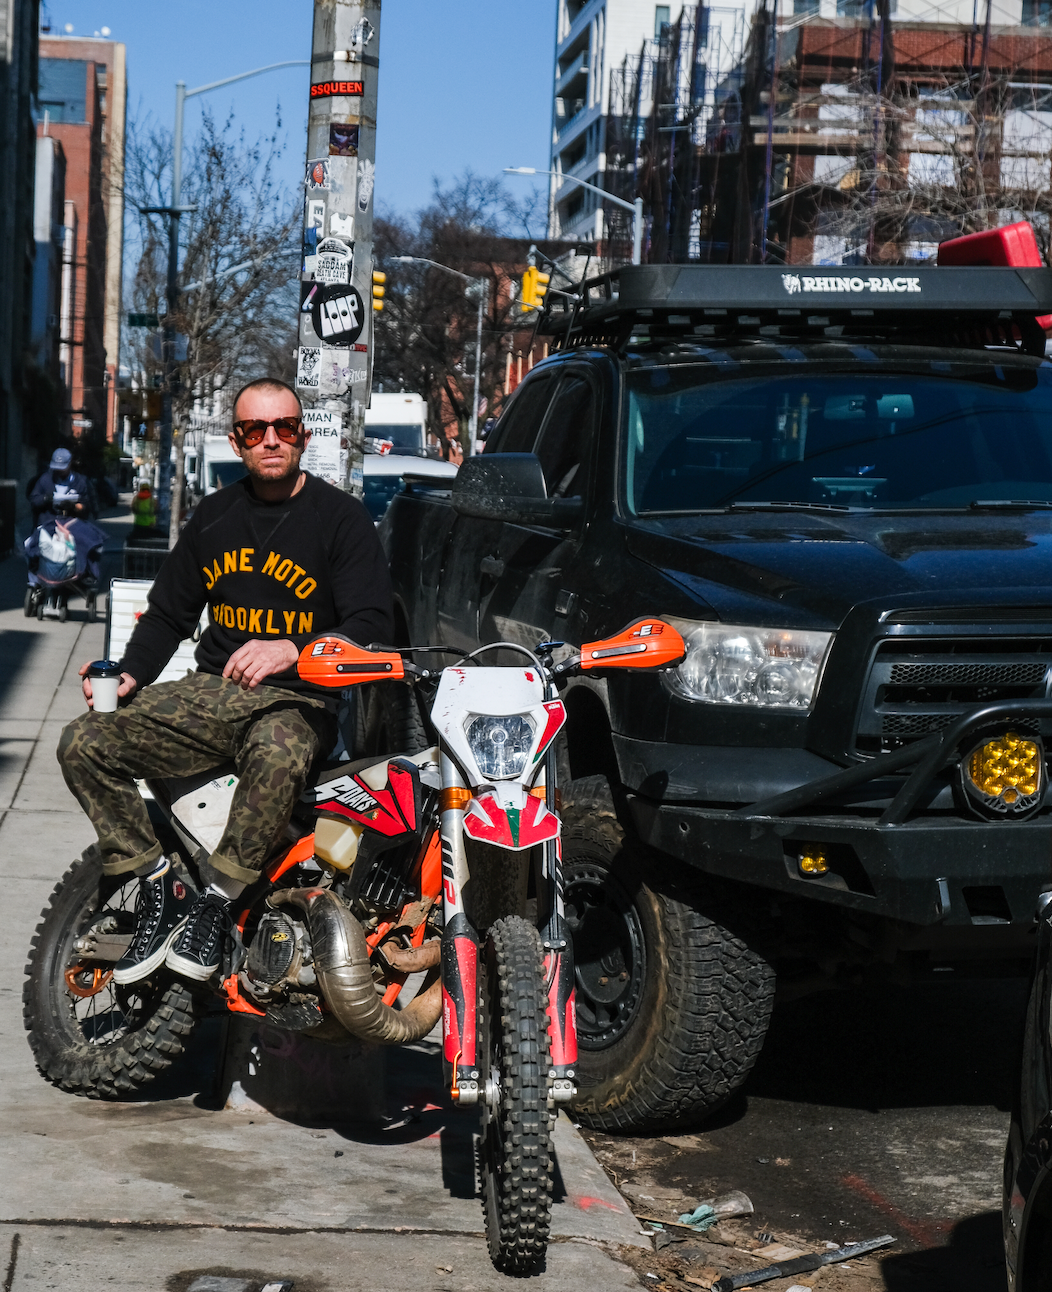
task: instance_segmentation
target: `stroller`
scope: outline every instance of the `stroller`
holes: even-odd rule
[[[65,510],[59,503],[58,513],[42,517],[37,527],[23,545],[29,567],[28,584],[24,599],[24,615],[42,620],[49,609],[56,612],[60,623],[68,619],[68,603],[71,596],[81,596],[85,599],[89,623],[97,620],[97,590],[99,585],[101,556],[106,535],[88,520],[61,514]]]

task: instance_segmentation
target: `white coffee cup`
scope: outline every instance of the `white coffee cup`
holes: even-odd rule
[[[106,659],[91,663],[87,675],[91,682],[92,696],[92,705],[95,712],[115,712],[118,707],[118,691],[121,680],[120,664]]]

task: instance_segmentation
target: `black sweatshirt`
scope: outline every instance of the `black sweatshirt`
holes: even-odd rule
[[[158,677],[179,643],[194,632],[204,605],[208,605],[208,625],[195,652],[199,671],[221,676],[230,655],[249,640],[291,640],[299,648],[320,635],[335,631],[362,645],[390,642],[394,631],[389,570],[372,521],[361,501],[307,473],[300,492],[280,503],[264,503],[253,496],[246,479],[225,487],[201,501],[157,576],[149,595],[149,606],[135,628],[120,664],[142,687]],[[307,690],[293,669],[266,678],[264,683],[294,690]]]

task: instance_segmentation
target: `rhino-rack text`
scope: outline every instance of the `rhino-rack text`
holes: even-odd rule
[[[826,293],[839,292],[861,293],[867,291],[874,293],[918,293],[922,291],[918,277],[881,277],[803,276],[795,274],[783,274],[782,279],[785,290],[790,296],[799,292],[809,293],[818,292]]]

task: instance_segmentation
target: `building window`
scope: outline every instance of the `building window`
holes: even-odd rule
[[[795,15],[810,14],[819,14],[819,0],[794,0],[793,7],[793,11]]]
[[[41,111],[47,109],[52,123],[86,123],[86,111],[87,62],[78,60],[40,58],[39,63],[38,102]]]
[[[663,28],[668,26],[670,22],[671,5],[657,5],[655,8],[655,29],[654,34],[656,39],[661,36]]]
[[[1052,19],[1052,3],[1048,0],[1023,0],[1021,21],[1023,26],[1044,27],[1049,26]]]

